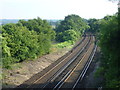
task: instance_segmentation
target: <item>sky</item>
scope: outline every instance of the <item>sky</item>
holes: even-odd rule
[[[111,2],[108,0],[0,0],[0,18],[5,19],[31,19],[39,17],[43,19],[64,19],[64,17],[71,14],[75,14],[80,16],[81,17],[86,19],[93,18],[100,19],[107,15],[111,15],[115,14],[118,10],[117,2]]]

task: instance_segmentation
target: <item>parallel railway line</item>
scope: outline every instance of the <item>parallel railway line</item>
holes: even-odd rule
[[[76,81],[79,74],[83,68],[89,57],[88,53],[89,54],[91,54],[91,52],[93,49],[94,45],[93,44],[94,38],[93,36],[91,42],[92,40],[92,42],[88,44],[87,42],[87,44],[84,49],[86,49],[82,52],[84,53],[78,54],[79,55],[75,58],[76,60],[70,65],[72,66],[70,66],[66,69],[64,71],[61,75],[60,74],[56,80],[51,80],[51,83],[44,87],[45,88],[51,88],[55,89],[60,88],[73,88],[74,82]],[[90,49],[89,47],[90,44]],[[77,71],[78,71],[79,71],[78,73]],[[77,73],[76,75],[76,71]],[[71,81],[70,79],[71,77]]]
[[[73,88],[76,86],[72,86],[76,84],[72,83],[77,80],[80,80],[78,79],[77,78],[78,76],[76,75],[79,75],[78,72],[78,70],[80,74],[80,72],[82,68],[80,67],[82,67],[81,64],[82,62],[82,64],[86,62],[85,61],[84,59],[85,59],[87,54],[88,54],[90,50],[88,50],[92,48],[89,48],[82,58],[80,60],[78,64],[77,62],[77,65],[71,70],[69,70],[71,71],[66,74],[68,75],[63,78],[65,78],[63,82],[62,80],[62,83],[60,85],[58,84],[53,88],[56,89],[57,87],[60,88]],[[85,75],[83,74],[82,73],[86,73],[84,72],[82,72],[81,75],[79,76]],[[69,84],[70,82],[71,84],[69,86]],[[84,69],[82,70],[84,71]],[[76,78],[76,80],[74,79]],[[92,46],[92,45],[91,44],[91,46]],[[85,69],[85,71],[86,71],[86,70]],[[66,82],[67,82],[67,83],[66,84]],[[77,83],[78,82],[76,82],[76,83]],[[68,83],[68,82],[69,82],[69,83]]]
[[[74,86],[72,88],[74,89],[78,87],[78,84],[81,84],[78,82],[81,82],[85,75],[87,71],[88,70],[91,63],[94,57],[97,47],[96,45],[95,45],[93,50],[90,56],[89,55],[89,59],[85,65],[81,73],[74,84]]]
[[[47,85],[47,88],[51,88],[53,87],[51,85],[48,87],[48,84],[51,84],[55,85],[54,81],[55,82],[56,82],[55,79],[61,76],[58,75],[62,74],[62,76],[66,75],[67,71],[68,71],[76,66],[76,65],[79,61],[80,60],[75,60],[82,55],[83,57],[83,52],[86,52],[83,50],[89,48],[87,47],[89,43],[90,39],[89,40],[82,49],[78,52],[76,56],[75,56],[63,67],[58,71],[62,72],[58,74],[57,72],[57,76],[56,76],[50,79],[52,80],[48,81],[50,82],[46,84],[43,88],[46,88]],[[61,78],[62,80],[62,77]]]
[[[23,88],[27,89],[42,88],[40,89],[51,88],[55,89],[62,88],[68,88],[70,87],[66,84],[67,80],[69,82],[70,79],[72,77],[74,76],[74,71],[75,73],[78,67],[81,69],[79,70],[79,74],[81,72],[84,72],[82,71],[85,66],[86,68],[87,66],[86,71],[88,67],[89,66],[92,59],[90,60],[87,60],[94,54],[91,54],[93,50],[94,46],[93,42],[95,41],[93,36],[87,35],[87,36],[82,38],[81,42],[76,45],[72,50],[58,60],[54,63],[52,64],[41,72],[37,74],[30,79],[24,82],[24,83],[14,89]],[[74,88],[76,87],[78,81],[77,79],[73,82],[75,83],[77,83],[73,85],[73,89]],[[85,64],[80,64],[83,63]],[[89,56],[88,54],[89,52]],[[90,61],[89,63],[88,61],[89,61]],[[81,68],[79,67],[83,67]],[[70,86],[72,86],[71,84]],[[83,74],[84,76],[84,73]]]

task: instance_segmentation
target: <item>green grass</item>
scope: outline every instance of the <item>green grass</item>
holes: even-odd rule
[[[51,51],[51,53],[56,52],[64,48],[71,49],[75,43],[74,41],[66,41],[64,42],[52,44]]]
[[[66,42],[59,43],[52,45],[52,48],[59,48],[70,47],[71,49],[71,45],[72,45],[76,42],[70,41],[64,41]]]

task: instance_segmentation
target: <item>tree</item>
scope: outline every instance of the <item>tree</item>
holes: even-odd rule
[[[96,19],[92,18],[94,19],[89,19],[88,21],[88,25],[91,27],[87,30],[90,32],[94,33],[99,32],[100,25],[100,21]]]
[[[80,33],[84,31],[88,26],[87,23],[84,22],[82,18],[77,15],[73,15],[75,14],[66,16],[64,20],[62,21],[61,21],[60,25],[56,28],[56,32],[62,32],[70,29],[74,29],[76,31],[80,32]]]
[[[57,34],[56,39],[58,41],[66,41],[67,39],[68,38],[68,40],[76,40],[75,37],[73,39],[69,39],[74,36],[76,36],[76,38],[80,37],[81,35],[88,27],[87,23],[80,17],[77,15],[71,14],[73,15],[70,15],[66,16],[64,20],[60,22],[60,23],[56,28],[56,30],[55,30]],[[71,34],[72,34],[74,35],[69,35]],[[67,36],[63,36],[66,35],[67,35]],[[68,36],[69,36],[70,36],[69,38]],[[73,32],[74,31],[76,32]],[[69,34],[66,34],[67,33]]]
[[[69,41],[76,41],[79,36],[76,32],[75,30],[68,30],[66,31],[62,32],[64,33],[61,32],[59,33],[57,38],[58,40],[58,41],[62,42],[71,40]]]
[[[120,37],[119,32],[120,34],[120,29],[118,29],[118,18],[117,16],[113,16],[111,17],[110,17],[106,19],[106,17],[103,19],[102,20],[100,31],[100,44],[101,50],[103,54],[104,59],[102,61],[102,65],[104,68],[104,77],[106,80],[106,87],[112,88],[116,88],[120,87],[119,84],[120,83],[119,70],[118,60],[120,59],[120,54],[119,56],[120,50]]]
[[[2,42],[3,60],[3,66],[7,68],[10,66],[8,65],[19,62],[26,60],[33,59],[45,54],[49,53],[50,51],[51,44],[51,40],[54,40],[55,36],[55,31],[52,30],[51,27],[46,20],[42,20],[39,18],[35,19],[26,21],[22,20],[21,20],[16,24],[11,24],[13,23],[7,24],[2,26],[2,38],[1,36],[3,43]]]

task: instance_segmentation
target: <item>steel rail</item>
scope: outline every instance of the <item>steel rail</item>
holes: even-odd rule
[[[73,68],[74,69],[67,73],[69,75],[65,75],[61,81],[55,86],[53,90],[54,90],[58,87],[59,90],[65,82],[66,81],[67,81],[74,72],[76,69],[84,59],[87,54],[89,50],[89,48],[87,51],[81,59],[79,63]],[[60,83],[61,82],[63,83]]]
[[[63,62],[64,62],[64,60],[68,58],[72,53],[71,53],[60,62],[51,69],[46,73],[38,79],[31,84],[33,84],[37,83],[37,82],[43,78],[43,77],[47,75],[59,65]],[[74,47],[75,49],[80,45],[81,42],[82,44],[82,42],[84,39],[84,37],[81,41],[79,44],[79,45],[78,45]],[[31,85],[30,85],[25,88],[27,88],[31,87]],[[75,52],[74,49],[73,52]],[[86,38],[87,38],[87,37],[86,36]],[[82,47],[82,49],[83,49],[83,48]]]
[[[91,54],[93,55],[91,56],[90,54],[91,57],[88,63],[87,62],[83,70],[82,71],[82,72],[75,83],[72,89],[73,90],[74,90],[80,80],[81,81],[83,79],[91,63],[94,57],[97,47],[97,44],[94,48],[94,50]]]
[[[82,53],[89,43],[91,39],[91,36],[90,38],[87,43],[86,43],[84,47],[82,47],[82,49],[78,52],[76,56],[72,57],[74,58],[72,59],[68,62],[61,68],[54,74],[52,78],[50,78],[50,79],[47,84],[46,84],[42,87],[45,88],[48,84],[56,79],[65,69],[69,67],[70,64],[74,62],[81,53]]]

